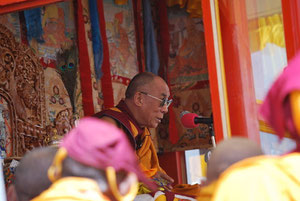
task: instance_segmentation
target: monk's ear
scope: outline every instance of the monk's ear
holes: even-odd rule
[[[144,100],[143,97],[142,93],[138,92],[136,92],[133,98],[135,105],[140,106],[138,107],[142,106]]]

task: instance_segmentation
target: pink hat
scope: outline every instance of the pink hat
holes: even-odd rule
[[[91,117],[85,117],[80,120],[78,126],[74,128],[64,137],[60,146],[65,148],[68,152],[68,156],[77,161],[89,166],[96,168],[105,170],[109,166],[113,167],[116,171],[123,170],[130,172],[135,173],[141,182],[145,183],[150,188],[155,189],[155,184],[148,179],[140,169],[138,164],[137,157],[129,143],[125,134],[119,129],[110,123]]]

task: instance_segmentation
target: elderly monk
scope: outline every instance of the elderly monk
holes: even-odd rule
[[[168,99],[170,95],[170,92],[167,84],[161,77],[149,72],[144,72],[136,75],[130,82],[125,94],[125,99],[120,101],[120,103],[115,107],[96,113],[94,116],[109,122],[122,129],[126,134],[130,142],[135,149],[139,162],[139,164],[145,174],[150,178],[160,181],[164,184],[164,188],[168,190],[173,189],[170,184],[174,182],[174,180],[166,174],[164,170],[160,167],[156,151],[150,135],[149,128],[156,128],[168,111],[168,108],[172,101]]]
[[[152,189],[155,185],[147,179],[139,168],[135,154],[122,131],[109,123],[90,117],[80,119],[78,126],[73,129],[64,137],[51,166],[48,171],[49,178],[53,183],[50,188],[32,201],[40,201],[44,200],[51,201],[81,200],[88,201],[99,201],[104,200],[123,201],[128,201],[133,200],[136,195],[138,186],[138,178]]]
[[[211,200],[215,188],[216,182],[220,175],[229,167],[237,162],[247,158],[263,155],[263,152],[260,146],[256,143],[246,138],[239,137],[235,137],[223,141],[217,145],[217,147],[213,150],[207,165],[207,179],[206,184],[208,185],[201,187],[199,195],[197,200],[202,201],[207,201]]]
[[[50,166],[56,153],[57,149],[56,147],[43,147],[41,148],[36,148],[26,153],[20,162],[16,169],[15,176],[13,184],[9,187],[7,197],[7,201],[28,201],[32,199],[37,196],[51,185],[51,181],[47,178],[47,170]]]
[[[261,201],[289,201],[300,200],[300,152],[299,154],[300,136],[299,118],[300,112],[300,84],[299,80],[300,70],[300,54],[298,54],[289,64],[274,83],[268,93],[260,111],[265,120],[272,126],[276,133],[281,139],[286,131],[297,144],[297,148],[293,152],[283,156],[255,158],[243,161],[235,165],[223,174],[220,178],[213,200],[216,201],[232,201],[241,200],[246,201],[250,200]]]

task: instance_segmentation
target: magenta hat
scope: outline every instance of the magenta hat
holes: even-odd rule
[[[109,166],[113,167],[116,171],[123,170],[130,172],[135,173],[141,182],[145,183],[150,189],[155,189],[155,185],[152,181],[148,179],[140,169],[138,164],[137,157],[129,143],[125,134],[118,128],[112,124],[99,119],[91,117],[85,117],[80,120],[78,126],[72,129],[63,139],[60,146],[65,148],[68,152],[68,156],[77,161],[92,167],[105,170]]]
[[[288,65],[274,82],[269,90],[265,99],[260,109],[260,113],[265,121],[272,126],[277,135],[281,138],[283,138],[285,134],[285,131],[288,131],[291,137],[299,143],[300,141],[300,137],[294,125],[294,124],[291,112],[289,98],[289,94],[295,91],[300,91],[300,83],[299,79],[300,73],[300,52],[298,52],[296,56],[290,61]]]

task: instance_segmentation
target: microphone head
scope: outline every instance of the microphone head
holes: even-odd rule
[[[184,127],[189,128],[194,128],[198,126],[199,125],[195,124],[195,118],[199,116],[198,115],[194,113],[191,113],[187,111],[183,111],[180,115],[181,119],[181,123],[182,123]]]

